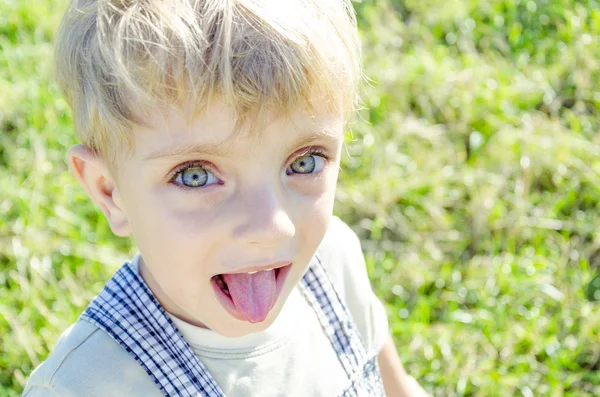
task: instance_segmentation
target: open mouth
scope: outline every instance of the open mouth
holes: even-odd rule
[[[269,270],[255,272],[228,274],[220,274],[216,275],[211,278],[211,284],[219,301],[232,316],[240,320],[255,323],[264,321],[267,317],[269,312],[275,305],[278,299],[292,264]]]

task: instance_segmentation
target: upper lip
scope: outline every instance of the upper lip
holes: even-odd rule
[[[239,269],[225,273],[220,274],[231,274],[244,273],[255,272],[274,269],[283,267],[290,264],[292,262],[284,260],[285,261],[279,261],[268,264],[262,265],[252,265]]]

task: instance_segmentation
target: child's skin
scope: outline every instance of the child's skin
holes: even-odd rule
[[[166,311],[187,322],[232,337],[263,331],[273,323],[290,293],[300,280],[325,233],[332,214],[343,139],[344,120],[341,113],[324,111],[313,114],[301,108],[287,116],[280,116],[271,111],[266,112],[251,131],[245,124],[234,139],[228,139],[236,127],[232,108],[216,100],[188,124],[186,112],[173,107],[163,112],[157,110],[144,126],[133,127],[134,150],[131,156],[121,156],[113,176],[102,158],[85,146],[77,144],[67,153],[71,169],[88,194],[104,213],[113,232],[119,236],[133,235],[143,257],[140,263],[140,274]],[[217,274],[246,272],[263,268],[280,261],[291,264],[286,275],[280,272],[274,304],[264,320],[252,323],[235,309],[226,309],[210,280]],[[378,358],[386,393],[390,396],[420,396],[426,393],[404,370],[390,336]],[[225,143],[222,153],[209,153],[205,148]],[[313,109],[329,109],[315,100]],[[193,167],[183,175],[181,167],[187,164]],[[190,183],[193,176],[198,178],[196,185]]]
[[[324,114],[314,118],[299,110],[290,120],[271,117],[260,127],[260,134],[243,131],[233,140],[228,138],[234,130],[235,122],[231,109],[220,103],[215,103],[188,124],[182,112],[172,109],[164,119],[158,114],[148,121],[148,127],[134,127],[135,151],[131,158],[124,158],[118,165],[118,175],[110,176],[100,161],[79,145],[68,154],[73,168],[92,198],[103,210],[115,235],[126,236],[132,233],[143,256],[140,266],[140,274],[166,310],[188,323],[209,328],[225,336],[234,337],[265,330],[276,318],[289,294],[300,280],[325,233],[332,213],[343,137],[341,117]],[[218,274],[241,272],[249,268],[263,268],[281,260],[292,265],[282,285],[278,299],[265,320],[254,324],[234,317],[219,301],[211,285],[211,278]],[[198,170],[205,186],[186,187],[180,178],[169,182],[177,168],[190,162],[197,168],[200,160],[205,171]],[[314,163],[314,169],[306,174],[292,173],[290,166],[309,157]],[[200,146],[227,144],[223,154],[211,154],[201,151]],[[170,152],[182,148],[189,153],[156,157],[157,152]],[[323,150],[323,155],[302,156],[311,146]],[[308,143],[307,137],[317,133],[322,136]]]

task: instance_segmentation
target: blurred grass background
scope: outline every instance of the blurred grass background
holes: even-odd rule
[[[597,1],[553,0],[526,1],[512,0],[365,0],[356,4],[364,49],[365,69],[372,82],[363,89],[365,108],[351,128],[339,183],[335,213],[352,226],[361,238],[373,286],[388,308],[391,329],[406,368],[434,396],[571,396],[600,395],[600,176],[600,8]],[[53,84],[53,35],[66,4],[65,0],[0,0],[0,397],[19,395],[30,371],[45,359],[61,332],[71,324],[123,261],[136,251],[129,241],[112,236],[106,223],[67,170],[64,153],[75,141],[70,111]]]

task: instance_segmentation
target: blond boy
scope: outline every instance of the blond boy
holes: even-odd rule
[[[236,1],[230,0],[73,0],[63,19],[57,42],[58,81],[71,106],[81,142],[67,153],[71,170],[108,220],[114,234],[134,237],[140,252],[117,272],[77,321],[62,336],[49,358],[33,372],[24,391],[25,396],[356,396],[401,395],[422,395],[422,389],[404,371],[388,332],[385,311],[370,287],[358,238],[347,225],[332,215],[345,124],[355,108],[356,87],[361,77],[359,44],[352,6],[343,0]]]

